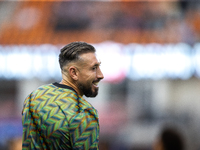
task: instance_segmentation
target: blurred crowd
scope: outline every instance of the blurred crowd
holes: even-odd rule
[[[113,41],[121,43],[170,43],[185,42],[191,44],[199,41],[200,37],[200,13],[199,9],[200,5],[199,1],[163,1],[159,2],[143,1],[142,2],[136,1],[132,2],[108,1],[61,1],[57,2],[53,1],[49,2],[26,1],[14,2],[1,1],[0,7],[6,7],[9,9],[4,10],[1,8],[3,13],[0,16],[1,22],[0,27],[1,25],[0,44],[39,44],[46,43],[59,44],[69,42],[76,40],[82,40],[92,43],[97,43],[105,41]]]

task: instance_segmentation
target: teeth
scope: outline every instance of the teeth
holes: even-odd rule
[[[100,82],[94,82],[93,84],[96,86],[98,86],[98,83]]]

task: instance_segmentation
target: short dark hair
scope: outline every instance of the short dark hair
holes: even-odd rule
[[[162,132],[161,133],[161,140],[163,147],[164,150],[183,150],[184,148],[184,144],[182,135],[176,130],[171,128],[164,128]]]
[[[63,47],[60,51],[59,58],[59,62],[61,70],[63,69],[63,65],[64,66],[70,62],[79,60],[79,56],[84,53],[92,52],[96,52],[95,48],[91,45],[85,42],[81,42],[77,41],[79,42],[74,42],[70,43]]]

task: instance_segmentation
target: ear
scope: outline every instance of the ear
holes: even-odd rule
[[[72,79],[77,80],[78,80],[78,72],[76,68],[77,67],[71,66],[71,68],[70,66],[68,70],[70,75]]]

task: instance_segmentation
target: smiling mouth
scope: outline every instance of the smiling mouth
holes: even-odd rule
[[[94,80],[93,85],[96,87],[98,87],[99,81],[97,81],[95,82]]]

